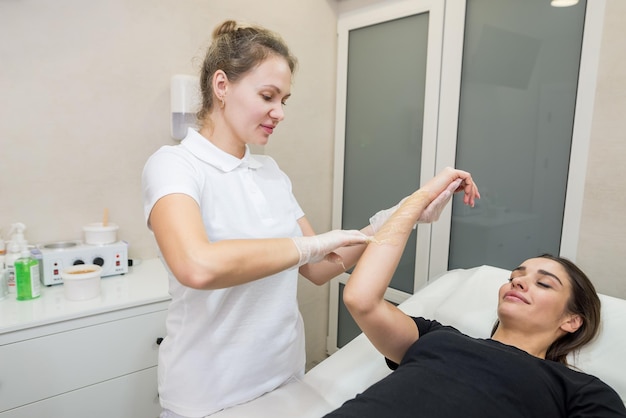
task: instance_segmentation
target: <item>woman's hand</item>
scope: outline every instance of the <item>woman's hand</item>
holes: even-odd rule
[[[461,186],[462,180],[458,179],[454,181],[427,206],[421,214],[416,223],[431,223],[438,220],[442,212],[456,191]]]
[[[418,218],[417,223],[431,223],[438,220],[442,212],[455,192],[465,191],[464,203],[474,206],[475,199],[480,197],[477,187],[471,177],[470,173],[460,170],[450,168],[446,168],[435,177],[426,183],[420,190],[425,192],[433,199],[430,203],[423,211]],[[410,196],[407,196],[394,206],[390,208],[382,210],[378,212],[370,218],[370,224],[375,234],[389,218]]]
[[[480,198],[480,194],[476,185],[472,178],[470,173],[462,170],[447,167],[430,180],[423,185],[420,190],[428,192],[432,197],[433,200],[445,190],[454,182],[459,179],[462,181],[454,191],[454,193],[463,191],[464,195],[463,200],[464,204],[474,207],[476,199]]]

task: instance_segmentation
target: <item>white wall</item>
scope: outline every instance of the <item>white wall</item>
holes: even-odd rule
[[[266,149],[292,178],[296,194],[316,229],[322,232],[330,228],[336,56],[336,16],[334,0],[196,1],[164,0],[0,0],[0,234],[5,238],[11,223],[22,222],[27,225],[26,236],[32,243],[79,239],[84,224],[101,220],[104,208],[109,208],[109,220],[120,225],[119,237],[129,242],[130,258],[156,257],[156,243],[144,224],[141,197],[141,171],[147,157],[162,145],[176,143],[169,136],[169,85],[172,74],[197,72],[215,26],[228,17],[261,24],[281,33],[300,61],[287,111],[287,118],[276,131]],[[325,353],[328,287],[315,287],[301,280],[300,304],[305,320],[308,359],[322,359]]]
[[[606,5],[603,36],[600,56],[586,181],[577,262],[592,279],[600,292],[626,298],[626,276],[623,261],[626,251],[626,161],[626,27],[626,0],[607,0]]]
[[[110,220],[120,225],[120,237],[130,242],[130,257],[145,258],[157,256],[154,241],[143,221],[140,182],[141,169],[147,157],[161,145],[175,143],[169,136],[169,80],[172,74],[196,72],[214,26],[226,18],[246,19],[281,32],[301,62],[285,119],[266,148],[292,178],[296,195],[318,232],[330,229],[331,220],[337,8],[334,0],[266,0],[262,2],[249,0],[186,1],[174,0],[0,0],[0,200],[0,232],[5,236],[11,223],[24,222],[31,243],[80,238],[82,224],[99,220],[105,207],[109,208]],[[602,49],[580,241],[577,261],[591,275],[601,292],[626,297],[626,280],[620,259],[626,252],[626,222],[622,214],[625,206],[626,172],[625,164],[626,58],[624,51],[626,4],[623,0],[607,0],[606,25]],[[309,365],[324,358],[328,306],[327,287],[316,287],[301,279],[299,300],[305,321]],[[376,0],[345,0],[338,3],[342,11],[372,3]]]

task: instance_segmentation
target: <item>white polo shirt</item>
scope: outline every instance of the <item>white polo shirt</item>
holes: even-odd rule
[[[169,285],[172,298],[166,322],[167,334],[159,349],[159,395],[162,407],[184,416],[201,417],[231,406],[248,401],[274,389],[293,377],[299,377],[303,374],[305,360],[304,329],[296,298],[298,271],[294,268],[266,278],[242,285],[220,290],[197,290],[181,285],[170,272]],[[187,136],[179,145],[162,147],[149,158],[143,172],[144,211],[147,220],[154,205],[161,197],[173,193],[183,193],[192,197],[199,205],[207,235],[212,242],[228,239],[263,238],[302,236],[297,220],[305,215],[293,195],[290,180],[270,156],[251,155],[248,148],[243,159],[239,159],[219,149],[196,131],[189,129]]]

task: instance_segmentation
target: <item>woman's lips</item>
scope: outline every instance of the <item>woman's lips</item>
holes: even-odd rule
[[[261,125],[262,129],[268,134],[272,134],[275,127],[274,125]]]
[[[504,299],[509,299],[518,300],[523,302],[527,304],[529,304],[528,300],[521,294],[519,292],[513,291],[509,291],[504,294]]]

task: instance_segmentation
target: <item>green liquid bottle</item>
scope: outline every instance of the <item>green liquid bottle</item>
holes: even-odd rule
[[[40,297],[41,287],[39,273],[39,267],[38,262],[27,249],[21,252],[21,257],[14,261],[17,299],[21,301],[34,299]]]

